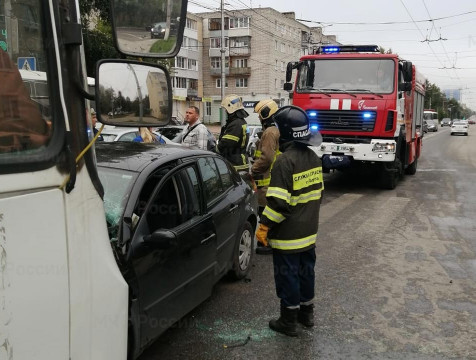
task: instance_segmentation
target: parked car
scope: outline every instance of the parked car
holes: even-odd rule
[[[464,121],[454,121],[451,127],[451,135],[456,134],[462,134],[467,136],[468,134],[468,129],[469,125]]]
[[[244,278],[250,269],[254,250],[254,234],[257,224],[257,196],[250,183],[246,182],[223,157],[211,152],[167,145],[159,147],[142,143],[115,142],[98,144],[96,148],[99,176],[104,187],[104,204],[111,244],[125,279],[130,286],[130,332],[132,358],[137,358],[144,349],[169,327],[210,296],[214,285],[226,274],[236,279]]]
[[[468,122],[468,124],[472,124],[470,125],[475,124],[476,124],[476,121],[472,119],[469,119]]]
[[[166,29],[166,22],[159,22],[152,25],[150,31],[150,35],[151,39],[157,38],[162,39],[164,38]]]
[[[436,132],[438,131],[438,125],[437,121],[433,120],[426,120],[427,126],[427,131]]]
[[[115,142],[119,141],[132,142],[139,134],[138,128],[122,127],[116,127],[105,127],[101,134],[105,142]],[[160,143],[167,144],[174,144],[174,142],[165,136],[161,135],[158,131],[152,131],[158,138]]]
[[[440,127],[447,126],[451,126],[451,119],[447,118],[443,118],[440,125],[442,126]]]
[[[427,133],[428,131],[428,125],[426,120],[423,120],[423,124],[422,129],[423,129],[423,133]]]

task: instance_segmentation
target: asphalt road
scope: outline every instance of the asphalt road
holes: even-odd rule
[[[238,282],[223,281],[217,284],[211,297],[166,333],[142,356],[140,360],[159,359],[407,359],[476,359],[476,156],[476,126],[472,125],[468,137],[449,135],[449,128],[425,135],[423,151],[416,175],[405,177],[393,191],[379,189],[370,177],[333,173],[326,176],[317,250],[316,281],[316,327],[311,330],[302,329],[298,339],[277,334],[268,329],[268,320],[278,313],[279,303],[275,295],[271,256],[255,256],[253,268],[246,280]]]

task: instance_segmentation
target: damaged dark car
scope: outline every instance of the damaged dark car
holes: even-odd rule
[[[175,146],[135,143],[111,143],[96,145],[99,175],[105,191],[104,201],[110,239],[118,263],[130,289],[129,322],[129,340],[130,358],[135,358],[163,332],[211,295],[213,287],[225,274],[237,279],[244,278],[250,269],[254,248],[254,234],[257,224],[257,200],[253,185],[243,179],[226,160],[214,153]]]

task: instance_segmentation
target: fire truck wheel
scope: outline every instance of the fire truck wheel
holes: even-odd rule
[[[399,159],[397,159],[390,165],[385,165],[381,168],[380,179],[380,183],[382,188],[390,190],[394,190],[402,174],[402,165]]]
[[[415,174],[417,170],[417,163],[418,159],[415,159],[413,163],[408,166],[405,171],[406,174],[411,175],[415,175]]]

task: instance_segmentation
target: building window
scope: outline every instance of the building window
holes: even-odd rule
[[[235,38],[230,38],[229,40],[229,44],[231,48],[238,47],[249,47],[250,45],[250,37],[237,37]]]
[[[236,59],[235,62],[235,67],[240,68],[244,68],[248,67],[248,62],[247,64],[248,59]]]
[[[278,60],[275,60],[275,70],[278,70]]]
[[[281,43],[281,52],[284,53],[285,53],[286,47],[284,43]]]
[[[188,69],[191,70],[197,71],[198,70],[197,61],[198,60],[192,59],[188,59]]]
[[[249,28],[249,18],[247,17],[241,17],[237,18],[230,18],[229,24],[230,23],[229,27],[232,29],[233,28]]]
[[[286,65],[285,67],[285,62],[282,61],[281,64],[281,71],[285,71]]]
[[[281,81],[281,89],[285,88],[284,87],[284,82],[286,81],[282,80]]]
[[[248,86],[248,79],[246,78],[237,78],[236,81],[236,87],[239,88],[247,88]]]
[[[181,88],[186,89],[187,87],[187,79],[185,78],[180,77],[176,77],[174,78],[172,83],[174,88]]]
[[[221,38],[210,38],[210,48],[221,48]],[[230,39],[226,38],[225,39],[225,47],[228,47],[229,45],[228,40]]]
[[[187,67],[187,59],[183,57],[176,57],[175,60],[175,67],[177,68],[186,69]]]
[[[207,116],[211,116],[211,102],[205,102],[205,115]]]
[[[189,38],[188,39],[188,49],[196,51],[198,51],[199,44],[197,39]],[[185,41],[185,38],[184,39]]]
[[[198,80],[196,79],[188,79],[189,85],[188,84],[188,89],[197,90],[198,90]]]
[[[198,21],[187,18],[186,21],[186,28],[193,30],[197,30],[197,22]]]
[[[209,60],[211,60],[211,67],[215,69],[220,69],[221,67],[221,58],[219,57],[213,57]],[[225,68],[228,68],[229,66],[229,58],[226,58],[225,63]]]
[[[219,78],[220,79],[216,79],[216,88],[221,88],[221,79]],[[228,80],[226,80],[225,84],[225,88],[228,88]]]
[[[278,81],[279,80],[275,79],[275,89],[278,89]]]
[[[275,40],[275,49],[277,52],[278,48],[278,42],[279,41]]]
[[[209,19],[209,30],[213,31],[214,30],[221,30],[221,18],[211,18],[213,19]],[[224,30],[228,30],[229,28],[229,18],[227,17],[225,17],[224,26]]]

